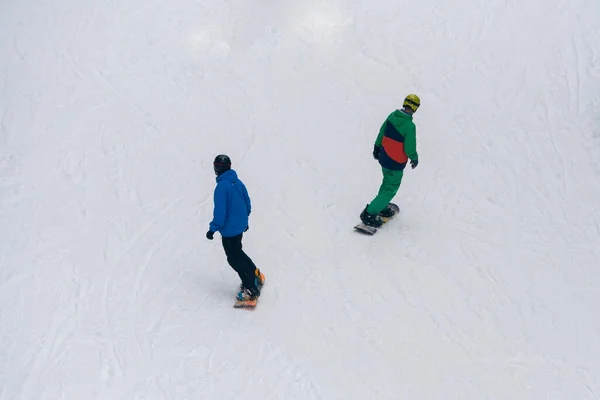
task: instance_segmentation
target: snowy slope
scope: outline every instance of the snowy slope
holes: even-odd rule
[[[0,8],[0,400],[28,399],[600,399],[600,100],[600,4],[591,0],[461,1],[454,5],[431,1],[398,4],[384,0],[258,1],[76,1],[8,0]],[[226,262],[220,243],[203,238],[212,214],[213,157],[227,152],[250,191],[254,208],[244,246],[268,278],[257,310],[232,309],[238,279]],[[373,237],[358,236],[351,228],[378,188],[381,173],[370,152],[379,126],[409,92],[419,93],[423,105],[416,115],[420,167],[407,171],[397,198],[402,214]]]

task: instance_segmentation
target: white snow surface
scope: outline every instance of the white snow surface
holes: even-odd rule
[[[4,0],[0,6],[0,400],[91,399],[600,399],[600,3],[596,0],[476,0],[395,2],[387,0],[194,0]],[[227,264],[218,233],[212,242],[204,237],[212,216],[214,180],[211,161],[218,153],[227,153],[252,196],[253,210],[243,246],[268,278],[256,310],[233,309],[239,278]],[[382,172],[370,153],[381,124],[409,92],[420,95],[422,106],[415,115],[420,165],[407,170],[396,201],[402,213],[371,238],[352,231],[362,209],[377,194]]]

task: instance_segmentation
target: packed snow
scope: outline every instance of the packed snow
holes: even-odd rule
[[[312,0],[308,1],[6,0],[0,6],[0,400],[239,399],[600,399],[600,10],[595,0],[460,1]],[[210,242],[204,237],[212,217],[215,180],[211,161],[220,153],[228,154],[249,191],[254,206],[243,247],[267,278],[256,310],[233,309],[239,278],[227,263],[218,235]],[[381,124],[409,93],[419,94],[422,105],[414,117],[420,162],[415,170],[408,168],[396,199],[401,213],[372,237],[353,231],[363,207],[377,194],[382,171],[370,153]]]

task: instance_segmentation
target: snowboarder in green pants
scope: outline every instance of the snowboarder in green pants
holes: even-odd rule
[[[360,215],[362,222],[366,225],[378,228],[383,224],[381,217],[391,217],[393,212],[387,206],[396,194],[401,184],[404,169],[409,159],[412,170],[418,166],[418,155],[416,147],[416,127],[412,120],[414,114],[420,106],[420,98],[415,94],[408,94],[404,100],[402,110],[396,110],[390,114],[382,125],[374,145],[373,157],[378,160],[382,168],[383,180],[377,195],[365,208]]]

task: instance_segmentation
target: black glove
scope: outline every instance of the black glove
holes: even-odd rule
[[[210,240],[213,240],[214,234],[215,233],[209,230],[206,234],[206,238]]]
[[[418,163],[418,159],[413,159],[415,160],[411,160],[410,164],[413,170],[414,169],[417,167]]]
[[[379,159],[379,155],[381,150],[381,147],[376,145],[374,145],[373,153],[373,157],[376,159]]]

